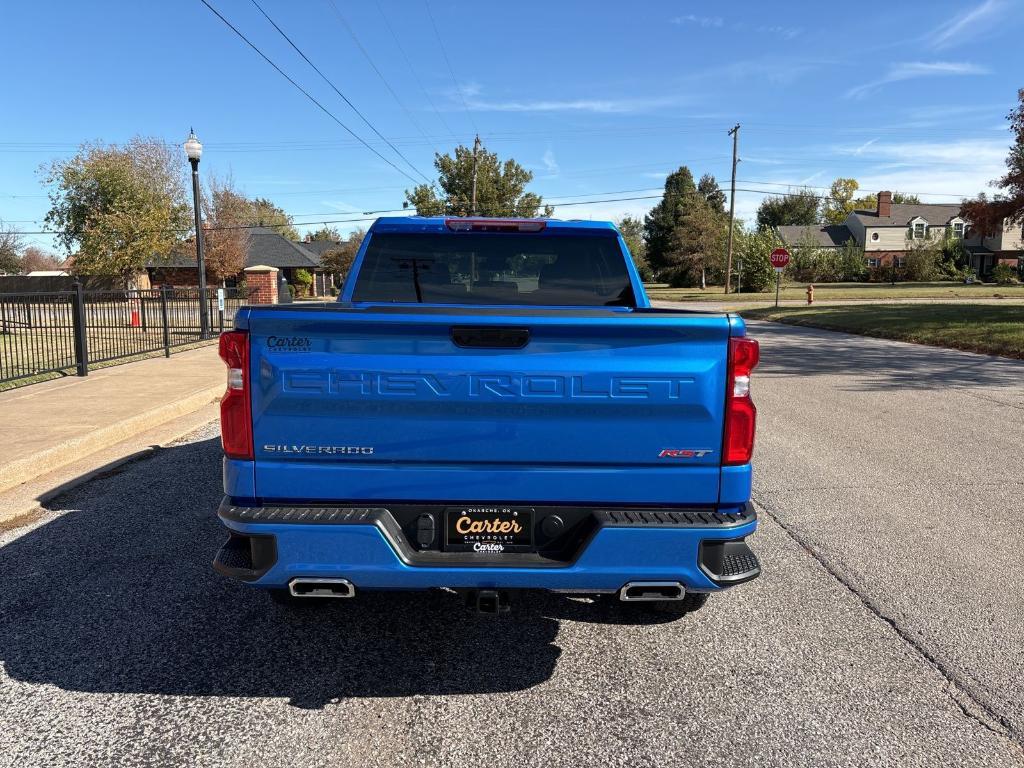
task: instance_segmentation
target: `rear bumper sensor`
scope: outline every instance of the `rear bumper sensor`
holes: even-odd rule
[[[229,538],[216,554],[213,565],[214,569],[223,575],[244,581],[255,581],[265,575],[277,562],[276,538],[272,535],[255,534],[251,535],[229,531]]]
[[[721,586],[729,586],[753,580],[761,574],[761,567],[757,557],[744,540],[714,541],[706,540],[701,542],[699,557],[700,568],[712,581]]]

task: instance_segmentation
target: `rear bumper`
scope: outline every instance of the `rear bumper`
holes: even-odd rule
[[[229,538],[213,564],[219,573],[265,588],[284,587],[295,577],[345,578],[361,590],[453,588],[531,589],[604,592],[618,591],[628,581],[680,581],[688,591],[713,592],[758,577],[761,565],[743,540],[755,532],[758,520],[751,504],[723,511],[653,513],[648,511],[594,510],[591,528],[571,557],[561,560],[532,555],[426,552],[412,546],[388,508],[268,506],[240,507],[225,499],[217,513],[229,532]]]

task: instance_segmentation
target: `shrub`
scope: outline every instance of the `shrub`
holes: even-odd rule
[[[999,285],[1010,285],[1018,282],[1017,277],[1017,271],[1009,265],[1004,263],[1000,263],[994,266],[991,275],[992,279]]]
[[[308,295],[312,285],[313,277],[309,270],[303,269],[297,269],[294,274],[294,282],[297,292],[301,293],[301,295]]]

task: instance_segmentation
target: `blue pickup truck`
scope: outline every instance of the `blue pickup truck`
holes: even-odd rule
[[[757,529],[756,513],[749,500],[756,412],[750,396],[750,375],[758,360],[758,343],[746,337],[743,320],[731,314],[652,308],[622,238],[612,223],[555,220],[408,217],[379,219],[370,227],[337,303],[246,306],[219,342],[229,372],[221,410],[225,495],[217,513],[230,535],[213,562],[219,573],[267,590],[279,602],[348,597],[376,590],[450,589],[465,594],[469,606],[484,613],[503,613],[519,590],[537,589],[603,598],[680,615],[703,606],[708,595],[758,577],[761,565],[745,541]]]

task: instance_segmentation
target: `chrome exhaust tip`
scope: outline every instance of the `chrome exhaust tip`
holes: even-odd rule
[[[619,599],[626,602],[641,601],[651,601],[682,600],[686,593],[684,585],[680,582],[660,581],[637,581],[628,583],[619,590]]]
[[[352,598],[355,594],[355,587],[349,580],[340,578],[294,578],[288,584],[289,593],[295,598]]]

